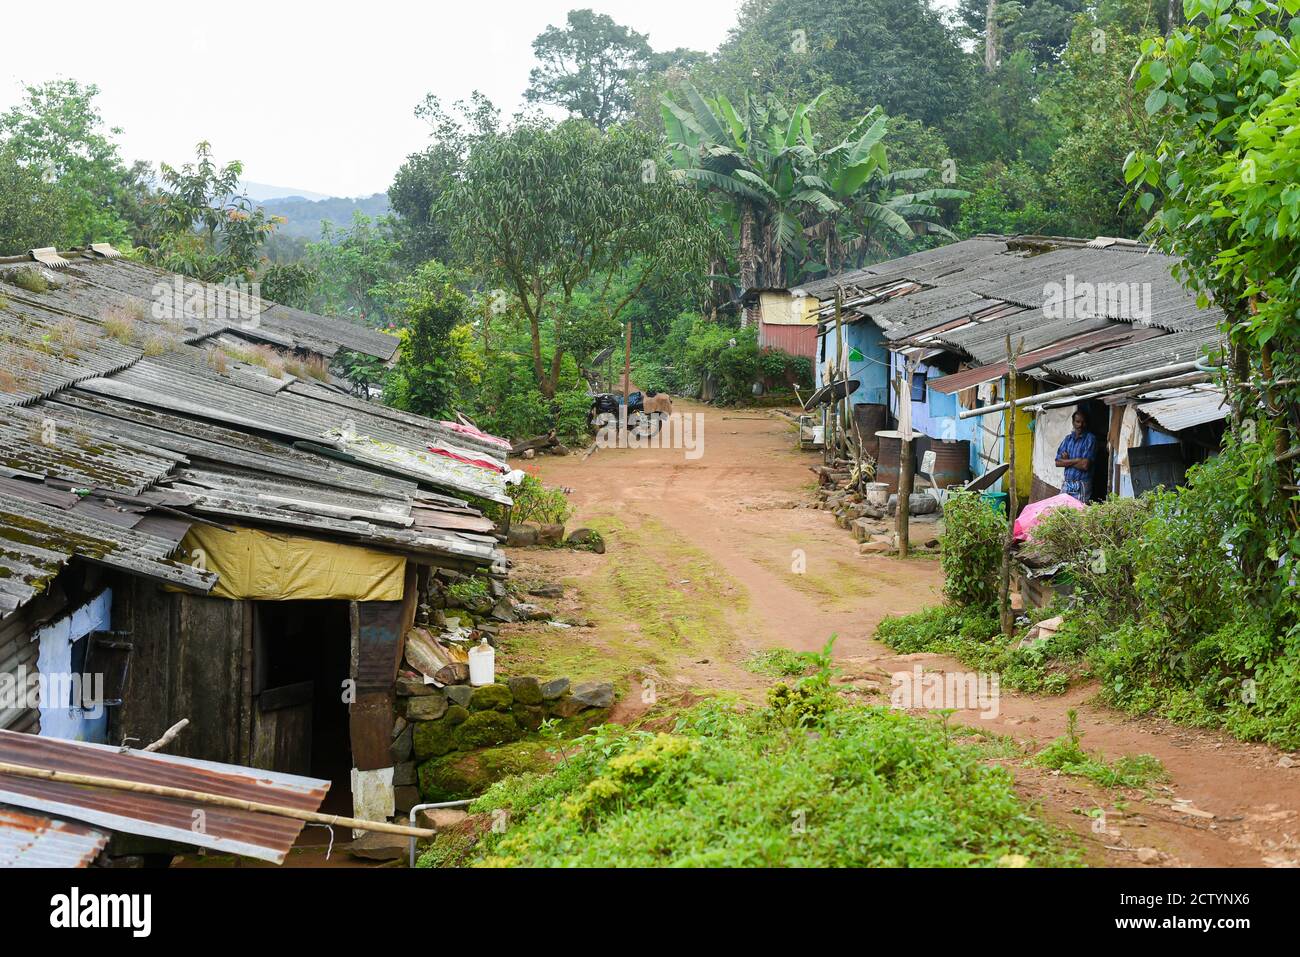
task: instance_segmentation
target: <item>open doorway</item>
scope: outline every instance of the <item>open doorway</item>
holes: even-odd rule
[[[352,764],[348,704],[344,698],[344,683],[351,673],[351,635],[349,603],[345,601],[282,601],[256,603],[253,649],[252,760],[254,766],[328,780],[332,783],[322,808],[336,813],[351,813],[350,775]]]
[[[1093,501],[1104,501],[1109,494],[1110,468],[1109,440],[1111,407],[1103,401],[1094,399],[1081,402],[1078,407],[1087,417],[1087,429],[1096,438],[1096,450],[1091,466],[1092,490]]]

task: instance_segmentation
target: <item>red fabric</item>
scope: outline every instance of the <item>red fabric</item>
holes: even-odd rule
[[[483,468],[495,472],[502,473],[509,470],[490,460],[473,458],[445,448],[430,445],[427,450],[432,453],[444,456],[463,463]]]
[[[1014,539],[1018,541],[1024,541],[1030,538],[1032,529],[1040,522],[1045,514],[1057,508],[1066,507],[1085,510],[1087,506],[1068,494],[1059,495],[1033,503],[1025,507],[1015,521],[1013,528]]]

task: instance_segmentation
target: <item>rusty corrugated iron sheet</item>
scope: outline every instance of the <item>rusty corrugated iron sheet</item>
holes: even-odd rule
[[[761,321],[759,331],[759,345],[776,349],[794,356],[801,356],[815,361],[818,343],[817,324],[802,325],[774,324]]]
[[[55,782],[0,772],[0,803],[84,822],[98,827],[281,863],[303,828],[303,822],[274,815],[219,807],[168,797]],[[197,791],[307,811],[317,811],[329,787],[328,781],[176,756],[0,731],[0,762],[17,765]]]
[[[88,866],[108,843],[109,836],[101,831],[79,824],[0,806],[0,869],[17,868],[83,868]]]

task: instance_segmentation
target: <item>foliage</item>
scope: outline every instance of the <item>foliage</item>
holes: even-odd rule
[[[528,101],[558,106],[604,130],[626,118],[632,106],[631,83],[648,65],[652,52],[646,36],[615,23],[609,16],[583,9],[568,11],[565,28],[550,25],[533,42],[533,51],[538,63],[531,71],[525,97]]]
[[[1255,539],[1235,538],[1254,586],[1268,601],[1292,600],[1300,549],[1300,512],[1297,508],[1295,459],[1288,454],[1300,432],[1300,336],[1296,322],[1300,262],[1295,255],[1300,194],[1294,180],[1300,165],[1300,142],[1296,138],[1299,5],[1293,0],[1236,4],[1223,0],[1185,0],[1186,27],[1143,43],[1136,88],[1145,95],[1145,110],[1155,118],[1162,137],[1154,149],[1134,151],[1124,166],[1134,202],[1145,212],[1160,204],[1148,227],[1151,237],[1184,259],[1177,274],[1223,312],[1231,349],[1220,375],[1231,395],[1240,436],[1255,447],[1246,454],[1249,474],[1237,497],[1236,528],[1254,527]]]
[[[196,279],[213,282],[254,280],[262,262],[262,246],[275,230],[277,222],[238,189],[244,168],[238,160],[218,167],[208,142],[197,144],[195,160],[177,168],[165,163],[160,164],[161,185],[152,200],[142,248],[137,251],[149,262]]]
[[[1105,618],[1123,619],[1136,615],[1139,599],[1135,586],[1137,571],[1137,551],[1142,547],[1144,531],[1151,516],[1152,498],[1124,498],[1112,495],[1109,499],[1084,509],[1058,508],[1047,513],[1033,531],[1031,550],[1048,566],[1059,564],[1075,587],[1080,603]]]
[[[944,506],[945,528],[942,549],[942,565],[945,575],[944,593],[948,600],[958,607],[991,608],[996,604],[999,572],[1005,533],[1005,515],[991,508],[977,493],[951,494]]]
[[[490,598],[490,591],[488,581],[481,576],[467,576],[455,582],[447,588],[447,596],[452,607],[472,608]]]
[[[566,354],[573,350],[574,338],[589,341],[582,319],[601,324],[608,336],[617,326],[621,313],[652,278],[674,272],[702,272],[713,240],[703,209],[697,199],[655,172],[660,149],[653,135],[632,128],[615,128],[606,134],[579,120],[556,125],[536,117],[519,119],[512,127],[483,134],[471,142],[459,180],[440,200],[437,213],[450,221],[454,243],[482,275],[499,276],[513,303],[528,323],[533,376],[539,393],[551,399],[556,393]],[[602,277],[585,309],[574,299],[583,283]],[[611,277],[620,269],[632,270],[625,288],[611,294]],[[549,357],[543,353],[543,325],[549,325],[554,342]]]
[[[454,284],[454,275],[440,263],[430,261],[392,287],[390,294],[394,314],[401,327],[398,361],[385,391],[387,401],[398,408],[435,418],[452,418],[461,391],[473,386],[481,372],[477,355],[472,348],[472,334],[466,324],[468,299]]]
[[[402,307],[399,301],[406,291],[397,284],[404,278],[398,263],[399,245],[387,221],[377,222],[357,211],[349,227],[337,227],[322,221],[319,241],[307,245],[305,257],[318,277],[311,301],[313,310],[326,315],[350,318],[369,326],[382,328],[399,317],[388,313],[392,310],[399,314]]]
[[[572,507],[564,490],[557,488],[548,488],[535,476],[525,475],[521,483],[513,488],[510,493],[513,503],[512,522],[534,522],[544,524],[564,524],[573,513]]]
[[[117,128],[106,129],[96,102],[100,88],[71,79],[60,79],[25,87],[22,101],[0,116],[0,181],[0,215],[0,253],[35,246],[71,246],[103,241],[129,246],[141,226],[149,171],[145,164],[126,166],[112,137],[122,132]],[[9,187],[26,192],[36,219],[27,224],[26,235],[32,235],[32,226],[44,230],[37,241],[13,245],[18,230],[6,223],[6,209],[23,201],[23,194],[7,196]],[[44,211],[33,203],[50,196],[53,208]],[[25,171],[16,180],[12,165]]]
[[[1071,863],[1074,858],[1059,850],[1055,834],[1020,805],[1007,770],[984,765],[972,749],[955,746],[938,724],[875,708],[843,707],[825,710],[812,726],[789,726],[766,708],[743,714],[720,702],[708,702],[682,714],[671,735],[603,726],[581,740],[552,774],[519,776],[498,783],[470,808],[475,811],[508,810],[511,822],[504,834],[487,834],[476,853],[481,866],[997,866],[1025,859],[1038,866]]]
[[[1168,773],[1158,759],[1149,754],[1123,755],[1111,763],[1099,754],[1088,753],[1082,746],[1077,726],[1077,711],[1070,709],[1067,715],[1067,733],[1044,748],[1034,759],[1035,764],[1070,775],[1084,777],[1104,787],[1135,788],[1146,788],[1153,784],[1168,780]]]
[[[37,167],[23,162],[15,150],[6,144],[0,143],[0,253],[10,253],[49,245],[67,234],[69,213],[66,197],[52,180]]]
[[[340,350],[333,359],[334,371],[350,383],[355,393],[369,399],[371,387],[380,384],[388,373],[385,363],[378,358],[349,350]]]

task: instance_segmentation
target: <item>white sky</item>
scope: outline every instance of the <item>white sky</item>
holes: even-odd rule
[[[645,34],[655,49],[715,49],[735,21],[739,0],[460,0],[449,2],[230,0],[219,3],[146,0],[118,3],[64,0],[55,7],[15,3],[6,7],[0,49],[0,111],[20,100],[22,85],[67,76],[101,87],[100,110],[108,124],[124,129],[119,139],[126,159],[180,163],[192,158],[195,143],[209,139],[219,160],[241,159],[247,180],[334,195],[357,196],[386,190],[402,160],[427,142],[427,128],[412,112],[428,91],[449,103],[479,89],[510,114],[519,105],[533,61],[530,42],[550,23],[561,24],[569,8],[589,7]]]

